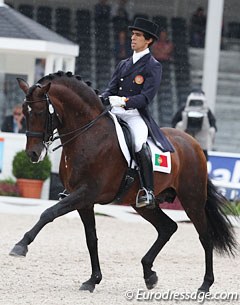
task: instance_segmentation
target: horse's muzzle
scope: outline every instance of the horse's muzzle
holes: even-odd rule
[[[40,156],[34,151],[27,151],[27,154],[29,158],[31,161],[31,162],[35,163],[39,162]]]

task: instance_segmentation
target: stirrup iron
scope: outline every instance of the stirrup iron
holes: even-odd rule
[[[142,187],[138,192],[136,196],[136,207],[139,208],[144,207],[150,204],[150,195],[148,191],[145,187]],[[141,197],[145,196],[146,198],[147,199],[141,202],[139,199],[141,193]]]

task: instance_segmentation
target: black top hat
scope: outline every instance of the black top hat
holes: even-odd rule
[[[138,30],[149,34],[155,38],[158,39],[159,33],[159,27],[157,24],[150,21],[146,19],[142,18],[136,18],[134,22],[133,26],[129,26],[128,29],[131,30]]]

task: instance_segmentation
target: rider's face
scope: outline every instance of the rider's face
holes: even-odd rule
[[[143,32],[137,30],[133,30],[132,32],[131,41],[131,48],[136,52],[140,52],[146,49],[151,41],[152,41],[152,38],[151,38],[148,40],[144,38]]]

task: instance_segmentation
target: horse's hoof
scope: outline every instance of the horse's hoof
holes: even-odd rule
[[[93,292],[95,288],[95,284],[90,283],[88,282],[84,282],[79,289],[80,290],[84,291],[88,291],[92,293],[93,293]]]
[[[152,289],[157,285],[158,279],[156,272],[153,272],[153,273],[149,278],[145,279],[145,282],[147,289],[150,289],[148,290]]]
[[[201,295],[199,294],[203,295],[209,292],[209,288],[202,289],[204,288],[200,287],[197,292],[197,295]]]
[[[212,283],[210,283],[206,281],[207,282],[203,282],[203,283],[199,289],[198,288],[197,294],[204,294],[208,292],[209,292],[210,287]]]
[[[21,245],[16,244],[9,254],[9,255],[19,257],[25,257],[28,251],[27,245],[26,247],[25,247]]]

